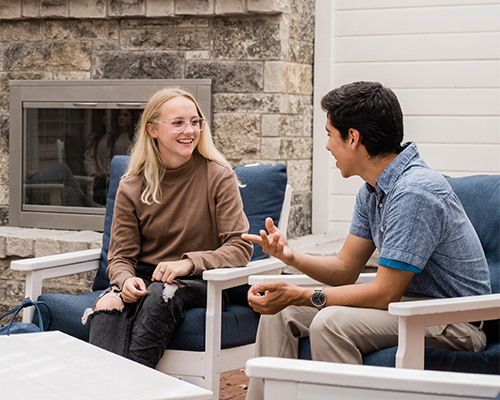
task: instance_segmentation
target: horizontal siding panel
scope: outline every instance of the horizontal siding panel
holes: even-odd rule
[[[500,90],[496,89],[396,89],[395,92],[398,97],[405,115],[453,115],[498,116],[500,112]]]
[[[343,221],[350,221],[352,218],[352,214],[354,209],[355,201],[355,196],[351,196],[331,195],[329,198],[329,205],[328,203],[329,210],[328,214],[332,220]]]
[[[500,116],[494,117],[451,117],[429,116],[405,116],[404,120],[405,134],[405,140],[410,141],[430,143],[438,143],[445,144],[449,143],[464,144],[500,144]]]
[[[335,65],[334,78],[334,87],[347,83],[357,81],[378,81],[391,88],[489,88],[495,87],[500,89],[500,60],[475,60],[473,61],[452,61],[430,62],[403,62],[397,63],[393,62],[381,63],[339,63]]]
[[[360,187],[364,182],[360,177],[356,176],[351,177],[347,178],[343,178],[341,174],[339,169],[336,168],[331,170],[330,175],[330,193],[338,195],[346,195],[355,196],[358,192]]]
[[[500,59],[500,32],[492,33],[462,34],[435,34],[388,36],[356,37],[337,37],[333,39],[334,62],[369,62],[392,61],[421,61],[491,59]]]
[[[334,9],[337,10],[362,9],[377,9],[400,8],[431,7],[438,6],[476,5],[483,4],[497,4],[499,0],[403,0],[385,0],[381,1],[371,0],[327,0],[330,1],[334,1]]]
[[[421,155],[430,167],[441,172],[448,171],[478,173],[500,173],[500,145],[467,145],[445,144],[430,144],[420,143],[417,144]]]
[[[339,11],[334,14],[334,29],[340,36],[392,35],[431,33],[481,32],[498,31],[500,27],[500,4],[451,7],[434,7],[383,9]],[[462,23],[466,20],[467,24]]]
[[[331,234],[334,237],[345,237],[348,235],[350,227],[350,221],[348,222],[330,221],[328,225],[328,230],[327,232]]]

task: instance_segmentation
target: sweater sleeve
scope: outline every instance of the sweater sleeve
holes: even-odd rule
[[[110,283],[122,289],[124,281],[128,278],[135,276],[135,262],[140,251],[140,230],[135,206],[130,195],[121,183],[117,191],[111,233],[108,257],[108,264],[107,273],[110,279]]]
[[[248,232],[249,224],[243,209],[243,204],[237,183],[236,173],[225,169],[225,173],[220,176],[215,177],[212,185],[211,185],[214,202],[214,210],[218,233],[221,244],[222,243],[220,247],[214,250],[202,251],[196,251],[184,253],[182,257],[192,259],[194,266],[193,274],[199,275],[205,270],[226,267],[243,267],[249,262],[253,251],[253,247],[251,243],[241,238],[241,235]]]

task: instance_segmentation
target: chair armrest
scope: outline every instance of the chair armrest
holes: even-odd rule
[[[242,283],[236,283],[237,286],[248,282],[248,277],[252,275],[263,274],[279,274],[284,266],[284,263],[273,257],[270,258],[259,260],[249,262],[246,267],[236,268],[225,268],[209,270],[203,272],[203,279],[209,282],[231,282],[230,285],[235,284],[233,281],[238,281]]]
[[[271,275],[251,276],[249,279],[249,285],[266,283],[274,281],[283,281],[290,284],[299,286],[308,287],[312,287],[325,286],[324,284],[307,276],[303,274],[298,274],[294,275]],[[364,283],[369,282],[374,280],[376,273],[361,273],[356,283]]]
[[[42,281],[46,279],[58,277],[84,272],[94,271],[98,269],[101,249],[91,249],[82,251],[66,253],[29,259],[18,260],[11,262],[11,269],[13,270],[26,272],[25,293],[25,297],[29,297],[35,301],[42,292]],[[33,314],[33,309],[25,309],[23,312],[23,322],[31,322]]]
[[[265,399],[285,398],[290,399],[328,398],[334,393],[343,398],[367,398],[378,399],[416,397],[420,399],[453,398],[463,397],[472,398],[495,398],[500,390],[500,384],[498,377],[487,375],[438,371],[421,371],[393,369],[389,374],[386,367],[355,365],[316,361],[266,357],[249,359],[246,364],[245,372],[249,377],[264,379]]]
[[[424,327],[430,326],[496,319],[500,319],[500,294],[491,294],[465,297],[404,302],[390,303],[388,312],[399,317],[398,351],[396,357],[396,368],[405,368],[424,369]]]

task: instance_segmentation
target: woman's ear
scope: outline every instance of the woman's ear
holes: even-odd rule
[[[153,124],[149,123],[147,123],[146,126],[146,130],[150,135],[152,138],[156,138],[157,136],[156,131],[153,127]]]

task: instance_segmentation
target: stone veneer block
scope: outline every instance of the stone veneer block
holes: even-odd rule
[[[270,138],[262,137],[261,140],[261,158],[269,160],[279,160],[280,158],[281,138]]]
[[[247,0],[247,8],[249,12],[262,13],[290,13],[291,9],[290,0]]]
[[[62,253],[61,243],[59,240],[46,238],[39,238],[34,241],[34,257],[40,257],[58,254]]]
[[[183,0],[181,1],[177,0],[175,3],[175,13],[181,15],[213,15],[215,11],[214,0]]]
[[[293,188],[295,193],[306,192],[310,192],[312,189],[311,185],[312,179],[312,166],[311,160],[287,160],[287,170],[289,178],[289,182]]]
[[[41,0],[41,17],[68,17],[69,12],[68,11],[68,5],[67,0]]]
[[[5,68],[8,70],[45,70],[48,68],[55,70],[89,70],[91,65],[90,55],[91,53],[91,44],[83,42],[41,43],[35,42],[18,42],[7,45],[5,51]]]
[[[215,0],[215,12],[217,15],[236,14],[241,14],[247,12],[246,0]]]
[[[212,79],[212,88],[214,92],[258,92],[263,90],[263,67],[261,62],[243,62],[221,61],[212,62],[204,61],[194,61],[188,63],[186,75],[187,79]]]
[[[146,0],[146,16],[154,18],[155,17],[173,16],[175,13],[175,0]]]
[[[213,97],[213,112],[222,112],[220,113],[234,112],[274,113],[286,112],[287,106],[287,102],[286,95],[276,94],[271,94],[253,93],[249,94],[243,93],[216,93]]]
[[[180,79],[184,78],[183,74],[184,66],[184,54],[181,52],[143,52],[139,53],[127,52],[103,52],[96,54],[96,66],[93,75],[93,79]]]
[[[213,25],[213,56],[218,59],[257,60],[268,60],[279,59],[282,50],[280,34],[281,30],[279,18],[270,16],[250,19],[234,18],[215,18]]]
[[[23,17],[32,18],[40,17],[40,0],[22,0],[22,13]]]
[[[161,26],[154,28],[150,27],[130,29],[123,31],[121,35],[121,43],[122,49],[147,51],[150,50],[167,51],[172,50],[209,50],[209,34],[208,29],[204,28],[182,27],[169,27]]]
[[[259,136],[260,130],[260,119],[258,115],[252,114],[230,114],[214,115],[213,121],[214,131],[214,141],[218,150],[219,148],[226,158],[231,159],[252,158],[258,156],[260,148],[260,140]]]
[[[6,242],[6,256],[28,257],[32,257],[34,255],[33,250],[33,239],[29,237],[10,237],[8,236],[5,238]]]
[[[265,70],[264,74],[265,78],[264,92],[281,92],[295,94],[312,94],[312,66],[308,65],[276,61],[270,61],[265,63]]]
[[[109,0],[108,10],[109,16],[115,17],[128,16],[141,16],[145,15],[145,0]]]
[[[75,18],[105,18],[107,13],[106,4],[106,0],[69,0],[69,16]]]
[[[0,259],[2,259],[6,258],[7,253],[6,242],[6,238],[4,237],[0,237]]]
[[[21,5],[20,1],[6,1],[2,0],[0,3],[0,19],[19,18],[21,17]]]
[[[312,158],[312,138],[304,138],[301,137],[297,138],[282,138],[281,147],[281,151],[280,158],[287,160],[309,159]]]
[[[281,115],[262,115],[262,127],[261,131],[263,137],[267,137],[271,136],[276,137],[280,136],[281,129],[280,125],[280,121]]]

